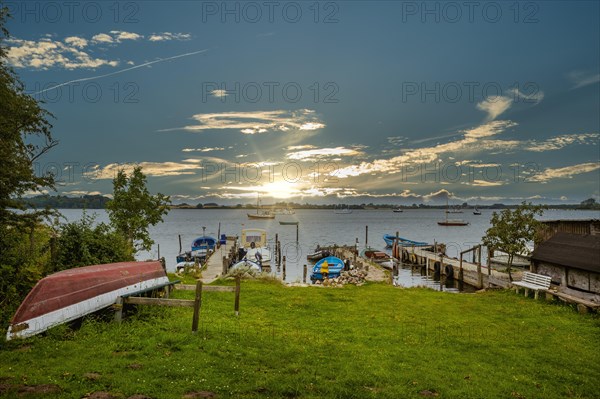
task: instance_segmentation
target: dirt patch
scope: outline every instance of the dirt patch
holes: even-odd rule
[[[137,394],[129,397],[126,399],[152,399],[151,397],[141,394]]]
[[[134,363],[127,366],[128,368],[134,370],[138,370],[143,368],[143,365],[138,363]]]
[[[183,399],[190,399],[209,398],[216,398],[217,395],[213,392],[207,391],[198,391],[196,392],[190,392],[186,393],[183,397]]]
[[[25,385],[19,386],[17,391],[20,396],[27,395],[34,395],[36,396],[42,394],[56,393],[61,392],[61,388],[57,385],[53,384],[41,384],[37,385]]]
[[[86,396],[83,397],[86,399],[118,399],[121,397],[116,395],[109,392],[102,391],[98,391],[86,395]]]
[[[93,372],[89,373],[86,373],[82,375],[86,379],[90,381],[95,381],[99,380],[102,377],[101,374]]]

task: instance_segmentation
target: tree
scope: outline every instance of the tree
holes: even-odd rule
[[[25,209],[25,205],[21,199],[24,194],[54,187],[54,180],[52,175],[36,176],[33,163],[41,156],[53,147],[59,143],[51,137],[51,124],[47,121],[52,115],[40,107],[39,103],[32,97],[24,92],[24,86],[7,62],[7,49],[4,44],[9,35],[4,26],[8,13],[6,8],[0,8],[0,15],[0,229],[10,225],[26,225],[30,227],[36,224],[40,215],[47,212],[31,212],[25,213],[13,211]]]
[[[126,175],[125,171],[121,169],[113,180],[113,199],[106,204],[107,211],[112,225],[126,238],[134,252],[141,250],[150,250],[154,241],[149,237],[148,227],[163,221],[163,216],[168,213],[171,201],[169,197],[159,193],[153,196],[148,191],[146,184],[146,178],[140,166],[135,166],[130,176]]]
[[[84,266],[134,260],[131,249],[126,239],[105,223],[94,224],[94,217],[88,215],[84,212],[81,220],[61,225],[56,243],[57,251],[56,259],[53,263],[51,272]]]
[[[494,212],[491,219],[491,227],[486,231],[486,235],[482,237],[482,241],[489,249],[502,251],[508,254],[507,269],[510,281],[512,281],[511,268],[515,254],[524,254],[529,255],[530,251],[527,244],[538,241],[537,231],[541,223],[535,219],[536,214],[542,216],[543,210],[547,208],[543,206],[535,206],[530,203],[523,203],[513,210],[507,208],[500,213]]]

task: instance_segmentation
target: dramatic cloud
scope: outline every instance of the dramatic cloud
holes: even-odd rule
[[[203,114],[196,114],[191,118],[198,123],[180,128],[165,129],[160,131],[184,130],[191,131],[220,130],[225,129],[238,130],[245,134],[258,134],[277,131],[283,132],[290,131],[310,131],[323,128],[326,125],[318,119],[313,110],[303,109],[294,111],[281,110],[269,111],[230,112]]]
[[[441,156],[459,152],[463,153],[489,151],[501,149],[513,148],[520,143],[516,141],[496,140],[487,139],[490,137],[499,134],[507,129],[516,125],[516,123],[509,121],[492,121],[468,130],[462,131],[463,135],[462,139],[458,139],[450,142],[430,147],[425,147],[405,150],[403,154],[398,156],[387,159],[380,159],[369,162],[363,162],[358,165],[350,165],[346,167],[335,170],[332,175],[340,178],[344,178],[379,172],[397,173],[404,169],[413,167],[419,165],[436,162]]]

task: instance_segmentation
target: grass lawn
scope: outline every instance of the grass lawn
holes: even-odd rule
[[[600,398],[600,316],[580,315],[568,307],[540,302],[505,291],[470,294],[452,294],[423,289],[400,289],[382,284],[370,284],[362,287],[326,288],[285,287],[276,282],[244,281],[242,285],[240,317],[233,313],[233,292],[204,292],[200,332],[191,334],[192,308],[142,308],[119,324],[88,318],[77,331],[60,325],[43,336],[2,344],[0,351],[0,396],[11,397],[20,395],[53,398],[113,397],[190,398],[198,397],[241,398],[423,398]],[[176,291],[172,297],[193,299],[194,292]]]

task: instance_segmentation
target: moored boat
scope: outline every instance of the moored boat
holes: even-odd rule
[[[19,307],[11,321],[7,332],[6,339],[23,338],[37,334],[57,325],[76,319],[114,304],[118,297],[141,291],[157,289],[165,286],[169,281],[160,261],[149,261],[147,262],[126,262],[89,266],[71,269],[58,272],[41,279],[33,288]]]
[[[429,244],[425,242],[420,242],[407,239],[402,237],[398,237],[399,244],[403,246],[413,246],[418,247],[429,246]],[[385,242],[387,247],[392,247],[392,246],[395,240],[396,242],[396,236],[391,234],[384,234],[383,238]]]
[[[474,215],[481,215],[482,213],[476,206],[473,212]]]
[[[384,252],[369,247],[362,250],[360,254],[361,257],[369,259],[378,264],[388,269],[392,269],[394,264],[394,260],[391,256]]]
[[[339,258],[333,256],[329,256],[322,259],[316,263],[313,267],[312,272],[310,276],[311,281],[323,280],[326,274],[327,278],[332,278],[339,277],[342,270],[344,270],[344,261]]]
[[[266,231],[267,230],[255,228],[248,228],[242,230],[240,246],[245,250],[244,258],[260,265],[262,268],[270,266],[271,256],[271,252],[268,246]]]
[[[443,221],[438,221],[437,224],[441,226],[464,226],[469,225],[469,222],[465,221],[461,219],[447,219]]]
[[[247,259],[243,259],[230,267],[230,270],[234,269],[243,268],[248,268],[257,272],[262,272],[262,266],[259,264],[253,261]]]
[[[217,239],[212,237],[203,235],[204,236],[197,237],[191,244],[191,250],[189,251],[182,252],[180,247],[180,252],[176,259],[177,264],[183,263],[190,264],[200,263],[204,261],[209,253],[215,250],[217,242]],[[181,246],[181,239],[180,244]]]
[[[279,224],[282,225],[297,225],[300,223],[297,221],[279,221]]]

